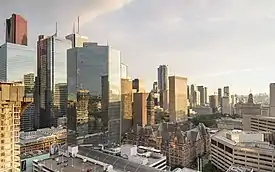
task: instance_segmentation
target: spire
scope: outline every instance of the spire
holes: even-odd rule
[[[75,34],[75,22],[73,22],[73,34]]]
[[[55,34],[52,36],[57,36],[58,32],[58,23],[56,22],[55,30]]]
[[[77,32],[79,35],[80,31],[80,17],[78,15],[78,24],[77,26],[78,28]]]

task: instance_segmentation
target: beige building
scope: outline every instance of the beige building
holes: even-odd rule
[[[25,90],[25,94],[29,94],[27,93],[33,94],[34,90],[34,82],[35,78],[34,73],[29,73],[25,75],[24,76],[24,82]]]
[[[142,126],[143,128],[146,124],[147,126],[147,98],[149,94],[147,93],[134,93],[133,102],[133,127],[136,128],[138,126]]]
[[[264,142],[264,133],[254,132],[244,132],[240,130],[222,130],[215,135],[211,137],[211,142],[210,159],[213,165],[222,171],[226,171],[231,165],[235,165],[247,167],[251,167],[256,172],[271,172],[275,168],[274,164],[275,158],[275,149],[274,145],[270,145],[268,142]]]
[[[54,105],[57,109],[57,113],[55,115],[57,121],[58,116],[59,117],[61,117],[66,115],[67,104],[68,94],[68,88],[66,83],[57,83],[59,84],[55,84],[54,101]]]
[[[1,147],[0,154],[0,171],[7,172],[7,171],[18,172],[20,171],[19,166],[20,168],[20,146],[18,145],[19,141],[20,119],[21,111],[23,107],[21,105],[24,100],[24,87],[22,82],[15,83],[0,83],[0,111],[1,131],[0,129],[1,136],[0,149]]]
[[[216,120],[218,129],[226,129],[230,130],[237,129],[243,129],[243,124],[241,123],[243,123],[242,119],[238,119],[226,118],[220,118],[222,119],[218,119]]]
[[[255,104],[253,99],[253,95],[251,94],[249,94],[247,103],[244,103],[240,102],[235,105],[235,111],[236,109],[235,113],[241,115],[239,116],[249,115],[253,115],[251,116],[255,115],[253,116],[260,115],[261,113],[261,104]]]
[[[133,100],[132,87],[132,80],[130,79],[121,79],[121,101],[122,119],[122,133],[124,133],[128,131],[132,126],[133,115],[132,104]]]
[[[187,118],[188,109],[187,106],[188,106],[187,99],[187,78],[183,77],[175,76],[169,76],[169,114],[170,122],[175,122],[188,119]]]

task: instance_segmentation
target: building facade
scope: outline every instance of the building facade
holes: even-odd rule
[[[121,64],[120,51],[116,50],[109,46],[101,46],[96,43],[84,43],[84,47],[79,47],[73,48],[68,50],[68,58],[67,62],[68,76],[68,98],[71,100],[76,100],[76,94],[77,90],[84,89],[88,90],[92,96],[98,96],[102,98],[101,102],[102,106],[102,111],[103,115],[106,119],[103,120],[107,122],[108,133],[110,142],[120,142],[121,124],[120,126],[121,118]]]
[[[35,70],[35,56],[36,58],[35,50],[27,46],[20,45],[18,44],[6,43],[0,46],[0,81],[23,81],[23,75],[27,73],[34,72]]]
[[[1,106],[0,110],[1,132],[0,130],[1,135],[1,139],[0,146],[1,147],[0,154],[0,171],[20,171],[20,146],[18,145],[19,141],[20,122],[21,108],[21,103],[23,102],[24,92],[24,87],[22,82],[18,83],[0,83],[0,106]]]
[[[23,45],[27,46],[28,42],[27,29],[27,21],[21,16],[16,14],[12,14],[11,18],[7,19],[6,20],[6,42],[10,43]]]
[[[169,93],[169,113],[170,122],[175,122],[188,119],[187,118],[187,105],[188,107],[187,100],[187,78],[175,76],[169,76],[169,84],[170,88]]]
[[[130,79],[121,79],[121,100],[122,118],[122,123],[121,121],[122,127],[122,133],[126,133],[131,127],[132,129],[133,123],[133,109],[132,104],[133,100],[132,85],[132,80]]]
[[[66,116],[67,103],[68,93],[67,83],[58,83],[56,84],[55,84],[54,101],[55,114],[56,113],[58,113],[54,116],[57,118],[64,116]]]
[[[56,124],[56,118],[54,112],[54,98],[55,84],[60,83],[67,83],[67,49],[71,47],[71,44],[69,40],[61,39],[56,36],[57,35],[46,37],[44,35],[40,35],[37,42],[37,79],[36,83],[38,86],[36,92],[36,94],[40,96],[35,97],[35,104],[37,104],[36,110],[36,114],[39,114],[40,118],[40,128],[44,128],[52,126]]]
[[[23,80],[24,78],[25,93],[26,94],[33,94],[34,92],[34,84],[35,78],[34,73],[27,73],[29,74],[25,74]]]
[[[158,69],[158,88],[160,92],[160,106],[165,110],[166,110],[170,107],[168,107],[169,102],[168,91],[169,87],[168,78],[168,66],[166,65],[160,65]]]

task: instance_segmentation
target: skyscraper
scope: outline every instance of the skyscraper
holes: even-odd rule
[[[183,77],[175,76],[169,76],[169,89],[170,87],[169,94],[169,102],[170,100],[169,107],[169,118],[171,122],[176,122],[187,119],[187,105],[188,107],[187,100],[187,78]]]
[[[220,88],[218,88],[218,106],[221,106],[222,96],[223,96],[222,93],[222,89]]]
[[[55,84],[54,101],[54,106],[56,109],[55,113],[56,112],[58,114],[54,115],[57,117],[55,118],[61,117],[66,115],[67,104],[68,92],[67,84],[65,83],[58,83],[56,84]]]
[[[204,104],[208,104],[208,91],[207,87],[204,87],[204,97],[205,101]]]
[[[269,95],[270,93],[270,97],[269,108],[270,108],[269,111],[269,116],[275,116],[275,83],[270,83],[270,91]]]
[[[205,91],[204,86],[199,86],[197,87],[199,92],[200,92],[200,105],[204,105],[205,103]]]
[[[229,88],[229,86],[225,86],[224,89],[224,96],[226,97],[230,97]]]
[[[121,101],[122,119],[122,133],[124,133],[128,131],[133,125],[132,123],[133,117],[132,103],[133,97],[132,84],[132,80],[130,79],[121,79]]]
[[[149,94],[147,93],[134,93],[133,100],[133,127],[136,128],[138,126],[142,126],[143,128],[146,124],[147,126],[147,98]]]
[[[120,51],[118,51],[109,46],[101,46],[96,43],[84,43],[84,47],[76,47],[68,50],[67,64],[68,88],[68,96],[70,100],[74,100],[76,98],[76,94],[77,90],[84,89],[88,90],[91,96],[97,96],[102,97],[101,103],[103,116],[106,118],[108,131],[108,136],[109,142],[120,142],[120,136],[121,130],[120,126],[121,118],[121,66]]]
[[[65,39],[59,38],[55,35],[46,37],[44,35],[40,35],[37,42],[37,80],[36,84],[38,84],[38,90],[35,91],[40,95],[35,97],[35,104],[40,104],[36,108],[36,114],[39,113],[40,117],[40,127],[42,128],[49,127],[55,124],[55,119],[53,107],[55,86],[56,83],[67,83],[67,68],[66,64],[67,56],[67,49],[71,47],[71,42]],[[36,99],[39,98],[39,100]]]
[[[6,42],[16,44],[25,45],[27,46],[28,37],[27,36],[27,21],[21,16],[16,14],[12,14],[11,18],[7,19],[6,20]]]
[[[83,47],[83,43],[86,42],[88,42],[88,37],[82,36],[80,34],[76,33],[71,33],[73,34],[68,35],[65,37],[66,39],[71,41],[72,44],[71,47]]]
[[[169,109],[168,108],[169,100],[168,96],[169,98],[168,88],[169,90],[168,83],[168,66],[166,65],[160,65],[158,69],[158,88],[160,92],[160,106],[165,110]]]
[[[4,44],[0,46],[0,81],[23,81],[23,74],[35,72],[35,61],[36,54],[34,49],[27,46],[16,44],[8,43],[4,43]]]
[[[33,94],[34,90],[34,82],[35,78],[34,73],[27,73],[29,74],[25,74],[24,77],[25,95],[26,94]]]

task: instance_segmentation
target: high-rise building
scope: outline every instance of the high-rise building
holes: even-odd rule
[[[101,102],[102,106],[102,111],[103,115],[106,119],[103,120],[107,121],[108,135],[109,142],[120,142],[120,136],[121,130],[120,126],[121,118],[121,66],[120,51],[116,50],[109,46],[102,46],[95,43],[84,43],[84,47],[76,47],[68,50],[67,63],[67,70],[68,96],[69,100],[75,100],[77,90],[85,89],[89,91],[91,96],[98,96],[102,98]]]
[[[223,94],[222,96],[222,89],[220,88],[218,88],[218,106],[221,106],[221,102],[222,98]]]
[[[197,88],[200,93],[200,105],[204,105],[205,103],[205,91],[204,86],[198,86]]]
[[[20,126],[21,104],[23,102],[24,92],[24,87],[22,82],[18,83],[0,83],[0,113],[1,129],[0,134],[1,132],[0,145],[1,149],[0,160],[1,158],[0,167],[0,171],[20,171],[20,156],[19,158],[20,153],[19,136]]]
[[[143,128],[146,124],[147,126],[147,98],[149,94],[147,93],[134,93],[133,100],[133,127],[136,128],[138,126],[142,126]]]
[[[225,97],[229,97],[230,95],[229,90],[229,86],[225,86],[224,89],[224,95]]]
[[[34,130],[35,111],[35,107],[34,103],[31,103],[24,111],[23,113],[22,111],[22,114],[20,118],[20,131],[24,131],[24,132],[28,131],[32,131]],[[28,96],[27,94],[26,96]]]
[[[150,92],[147,98],[147,107],[146,105],[147,111],[147,120],[148,124],[153,125],[155,124],[155,116],[154,103],[154,99],[152,91],[151,94]]]
[[[158,68],[158,87],[160,94],[160,106],[165,110],[166,110],[170,107],[168,107],[169,101],[168,88],[169,90],[168,81],[168,66],[166,65],[160,65]]]
[[[207,87],[204,87],[204,97],[205,101],[204,104],[208,104],[208,92]]]
[[[127,79],[128,77],[128,66],[125,64],[121,63],[121,67],[120,65],[121,69],[121,78],[123,79]]]
[[[34,73],[27,73],[29,74],[25,74],[24,77],[25,95],[26,94],[33,94],[34,92],[34,84],[35,78]]]
[[[40,35],[37,42],[37,79],[36,84],[38,84],[38,90],[35,91],[39,96],[35,97],[35,104],[40,104],[36,108],[36,114],[39,114],[40,118],[40,127],[43,128],[49,127],[55,124],[56,120],[53,107],[54,98],[55,84],[60,83],[67,83],[67,49],[71,47],[71,42],[65,39],[59,38],[55,35],[53,36],[45,37],[44,35]]]
[[[12,14],[11,18],[7,19],[6,20],[6,42],[16,44],[25,45],[27,46],[28,39],[27,32],[27,21],[21,16],[17,14]]]
[[[209,105],[212,109],[214,114],[217,110],[218,104],[218,96],[216,95],[210,95],[209,98]]]
[[[188,107],[187,98],[187,78],[183,77],[175,76],[169,76],[169,102],[169,118],[171,122],[175,122],[188,119],[187,118],[187,105]]]
[[[132,104],[133,100],[132,87],[132,80],[130,79],[121,79],[121,101],[122,119],[122,123],[121,121],[122,129],[122,133],[124,133],[128,131],[133,125],[132,123],[133,119]]]
[[[270,95],[269,110],[269,116],[275,116],[275,83],[270,83],[270,90],[269,95]]]
[[[221,110],[222,114],[229,114],[230,116],[231,112],[231,109],[229,97],[225,96],[223,96],[221,102]]]
[[[59,117],[61,117],[66,115],[67,103],[68,91],[67,84],[65,83],[58,83],[56,84],[55,84],[54,101],[54,107],[56,115],[55,116],[57,121],[58,116]]]
[[[66,39],[71,41],[72,44],[71,47],[83,47],[83,43],[88,42],[88,37],[82,36],[80,34],[76,33],[71,33],[73,34],[68,35],[65,37]]]
[[[27,46],[25,46],[17,44],[8,43],[4,43],[4,44],[0,46],[0,81],[23,81],[23,74],[29,73],[35,71],[35,56],[36,58],[35,50]]]
[[[135,92],[145,92],[143,81],[140,79],[135,79],[132,81],[132,85]]]

